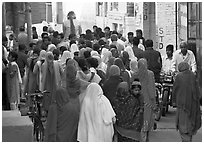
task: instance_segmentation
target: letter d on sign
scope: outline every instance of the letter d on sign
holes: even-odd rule
[[[163,49],[163,43],[159,43],[159,49]]]

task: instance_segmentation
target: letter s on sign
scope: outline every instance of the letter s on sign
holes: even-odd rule
[[[164,30],[163,32],[163,28],[159,28],[159,34],[163,34]]]

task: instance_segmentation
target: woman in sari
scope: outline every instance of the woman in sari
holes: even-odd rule
[[[116,113],[116,125],[115,127],[119,134],[118,137],[118,141],[131,142],[136,141],[140,141],[141,139],[140,133],[143,125],[143,104],[140,99],[140,97],[142,97],[140,93],[135,93],[135,90],[134,90],[138,84],[136,84],[134,83],[132,87],[133,92],[131,94],[127,82],[122,82],[118,85],[117,89],[116,96],[114,99],[114,103],[113,107]]]
[[[113,124],[115,121],[115,114],[109,101],[103,94],[103,92],[101,88],[98,84],[94,83],[90,83],[87,89],[86,95],[82,104],[79,121],[78,132],[77,140],[81,142],[112,142],[113,135],[114,133]]]
[[[55,101],[56,91],[57,88],[61,87],[61,79],[62,73],[63,73],[61,68],[58,62],[56,61],[54,61],[54,57],[52,53],[53,52],[47,52],[46,59],[42,66],[42,90],[45,90],[49,92],[48,97],[43,97],[45,98],[44,101],[45,110],[48,110],[50,104],[54,101]]]
[[[40,52],[40,56],[39,54],[38,60],[35,65],[33,71],[33,73],[37,75],[37,80],[38,88],[41,92],[42,90],[42,65],[45,61],[46,57],[46,53],[47,54],[45,50],[41,50]]]
[[[105,82],[102,88],[103,88],[104,94],[109,100],[113,106],[113,101],[114,103],[113,99],[117,96],[116,95],[117,86],[118,86],[121,81],[122,83],[122,78],[120,76],[120,70],[118,66],[114,65],[113,64],[110,68],[109,72],[110,76],[109,77]]]
[[[56,90],[56,102],[52,104],[49,108],[49,111],[47,121],[47,126],[45,137],[45,141],[50,142],[77,142],[77,132],[79,117],[79,106],[74,103],[74,102],[70,100],[70,97],[66,89],[60,88]]]
[[[156,95],[155,86],[154,73],[151,71],[147,69],[147,60],[143,58],[138,61],[138,69],[139,67],[138,74],[139,80],[141,84],[142,89],[141,91],[144,98],[144,122],[142,130],[142,135],[143,141],[149,141],[149,133],[152,129],[153,131],[154,121],[154,117],[153,113],[156,107],[155,96]]]
[[[196,134],[197,130],[201,127],[201,113],[199,100],[200,96],[197,81],[196,83],[196,78],[194,74],[190,69],[189,63],[185,62],[181,62],[178,66],[179,73],[176,77],[173,87],[173,95],[176,99],[177,112],[176,117],[176,128],[179,132],[182,140],[182,142],[191,142],[192,140],[192,136]]]
[[[66,77],[65,75],[66,82],[66,86],[65,86],[69,95],[70,95],[70,99],[74,99],[72,100],[76,102],[76,105],[78,100],[80,103],[80,108],[82,103],[82,102],[84,98],[86,90],[87,87],[90,83],[81,79],[77,77],[77,73],[79,69],[78,63],[73,59],[69,59],[67,62],[65,73]]]

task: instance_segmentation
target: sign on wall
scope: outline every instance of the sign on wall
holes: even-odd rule
[[[176,22],[175,7],[175,3],[173,2],[157,2],[156,22],[157,26],[157,41],[156,46],[157,44],[157,50],[160,51],[161,55],[164,56],[166,55],[166,46],[170,44],[174,45],[174,49],[177,49],[175,48],[176,44]]]

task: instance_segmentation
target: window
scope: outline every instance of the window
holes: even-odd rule
[[[188,30],[189,28],[188,34],[188,38],[194,38],[201,39],[202,37],[202,3],[200,2],[189,2],[188,5]]]
[[[134,17],[134,2],[127,2],[127,16],[130,17]]]
[[[118,11],[118,2],[111,2],[110,9],[110,11]]]
[[[96,16],[103,16],[102,10],[103,2],[97,2],[96,5]]]
[[[107,16],[108,6],[108,2],[105,2],[104,7],[104,12],[106,18]]]

